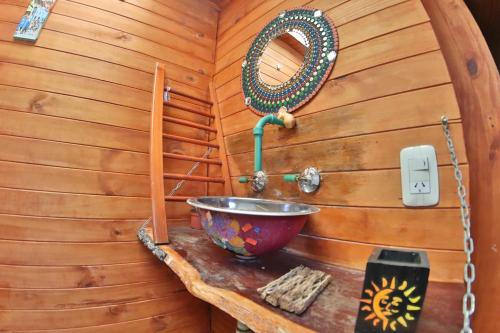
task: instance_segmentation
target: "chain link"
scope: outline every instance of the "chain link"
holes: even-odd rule
[[[460,200],[461,218],[464,231],[464,250],[466,257],[466,262],[464,266],[464,280],[466,287],[466,291],[463,297],[463,302],[462,306],[463,314],[463,327],[460,333],[472,333],[472,331],[470,320],[475,310],[475,296],[472,292],[472,284],[476,277],[474,264],[472,262],[472,254],[474,251],[474,242],[471,235],[471,225],[469,207],[466,198],[466,190],[463,184],[463,178],[459,166],[453,141],[450,133],[448,120],[446,116],[441,116],[441,122],[450,154],[455,176],[457,183],[457,192]]]
[[[182,187],[185,182],[185,180],[180,180],[169,193],[168,196],[172,196],[173,195]],[[201,162],[195,162],[192,167],[186,174],[186,176],[189,176],[190,175],[197,169]],[[209,147],[202,157],[203,159],[208,157],[212,151],[214,149],[211,147]]]

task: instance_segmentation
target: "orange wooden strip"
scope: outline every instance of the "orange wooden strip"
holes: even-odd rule
[[[167,227],[165,207],[163,200],[165,195],[163,177],[163,142],[162,138],[163,134],[163,103],[165,68],[163,64],[157,63],[156,65],[151,114],[150,152],[150,172],[151,190],[152,212],[152,218],[155,243],[169,243]]]

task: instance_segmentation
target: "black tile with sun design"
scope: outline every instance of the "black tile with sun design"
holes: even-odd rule
[[[374,250],[367,263],[364,284],[361,296],[355,333],[396,332],[415,332],[420,314],[422,309],[429,276],[429,267],[426,253],[419,251],[403,251],[379,248]]]

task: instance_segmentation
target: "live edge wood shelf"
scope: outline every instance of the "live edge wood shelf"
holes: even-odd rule
[[[250,262],[241,262],[229,253],[215,246],[204,232],[181,226],[172,226],[169,230],[170,244],[155,246],[152,241],[152,229],[142,229],[139,233],[141,240],[177,274],[190,292],[195,296],[219,308],[245,324],[256,332],[284,333],[289,332],[320,332],[353,333],[364,274],[360,271],[322,263],[294,255],[283,250]],[[285,312],[262,301],[256,290],[299,265],[303,265],[332,274],[332,281],[311,306],[300,316]],[[464,290],[462,284],[430,282],[428,288],[423,311],[419,323],[419,332],[459,332],[461,321],[461,299]]]

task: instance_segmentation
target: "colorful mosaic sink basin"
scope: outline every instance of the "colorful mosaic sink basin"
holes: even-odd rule
[[[188,204],[197,208],[200,214],[202,226],[214,243],[219,246],[234,253],[238,258],[249,259],[282,248],[294,237],[300,232],[309,214],[319,212],[319,208],[309,205],[281,201],[250,198],[228,197],[200,197],[187,200]]]

